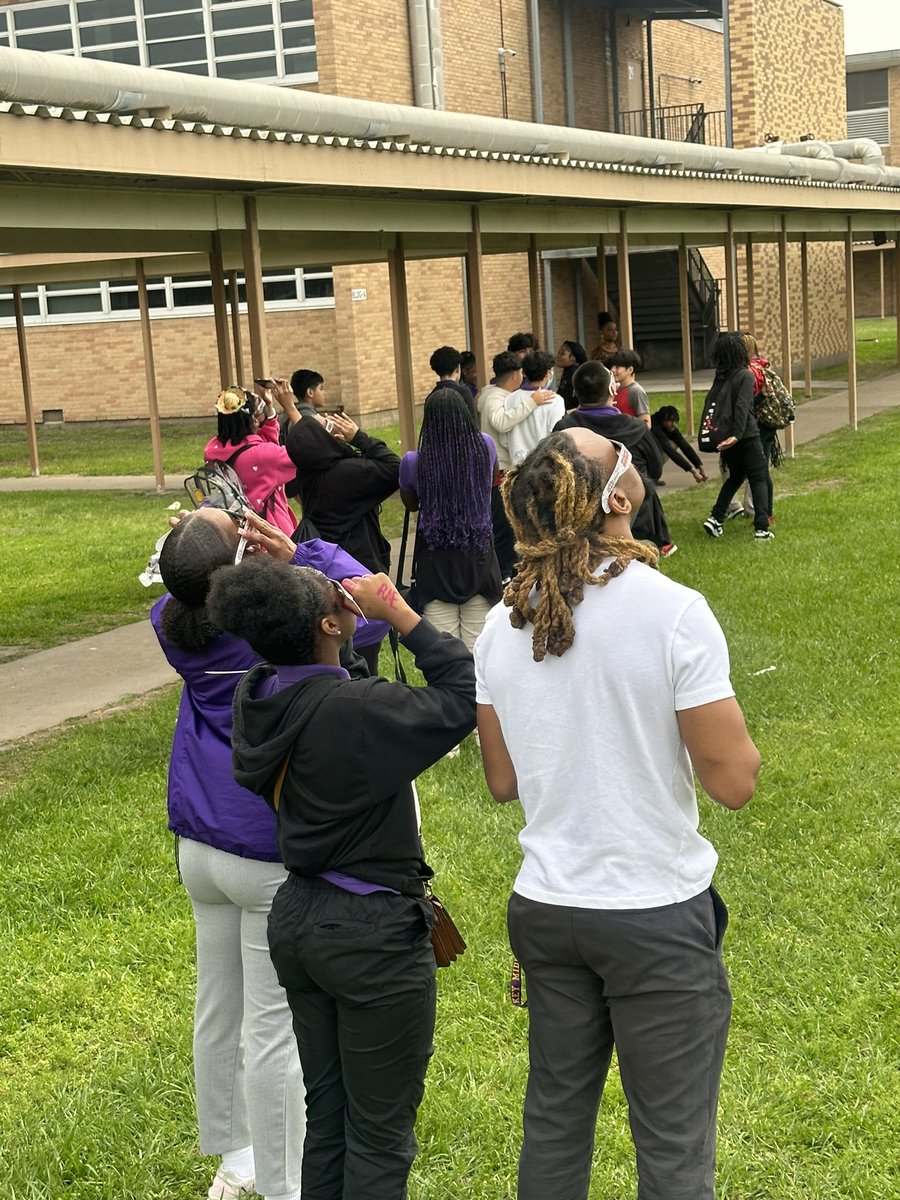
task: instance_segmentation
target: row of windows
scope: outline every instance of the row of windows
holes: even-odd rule
[[[312,0],[68,0],[12,5],[0,9],[0,45],[27,49],[72,54],[76,56],[240,80],[308,82],[316,79],[316,52]]]
[[[134,317],[139,311],[137,284],[133,280],[83,284],[43,284],[22,293],[23,311],[30,324],[47,324]],[[328,269],[298,269],[290,271],[265,272],[262,280],[266,308],[324,307],[333,304],[334,290],[332,272]],[[210,280],[202,276],[147,279],[148,305],[154,312],[186,315],[207,315],[212,312],[212,289]],[[14,319],[13,294],[0,292],[0,324],[11,324]],[[239,302],[244,305],[246,297],[243,276],[238,276]]]

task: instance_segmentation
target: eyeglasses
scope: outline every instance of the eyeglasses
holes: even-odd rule
[[[610,514],[609,499],[616,484],[632,463],[632,455],[629,449],[623,444],[613,440],[611,444],[618,449],[616,462],[601,495],[601,507],[605,513]]]
[[[326,576],[327,581],[332,584],[338,594],[342,607],[349,611],[360,618],[364,624],[369,624],[358,603],[340,582]]]

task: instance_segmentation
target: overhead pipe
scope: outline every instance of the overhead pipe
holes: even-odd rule
[[[853,165],[843,158],[819,159],[664,140],[374,102],[260,84],[201,77],[187,74],[0,47],[0,100],[98,112],[147,114],[162,118],[232,127],[368,141],[391,140],[435,147],[529,156],[545,156],[611,165],[730,173],[776,179],[808,179],[821,182],[856,182],[900,188],[900,169]]]

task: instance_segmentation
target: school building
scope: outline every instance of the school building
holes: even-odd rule
[[[430,391],[429,354],[442,343],[475,349],[485,378],[491,357],[514,331],[533,328],[546,346],[571,337],[591,348],[598,310],[610,306],[649,366],[702,366],[718,327],[750,327],[782,369],[840,358],[848,353],[846,287],[854,237],[896,236],[898,180],[877,163],[870,144],[848,142],[842,9],[828,0],[654,0],[641,7],[615,0],[193,0],[30,0],[0,4],[0,127],[6,156],[0,175],[0,357],[10,384],[0,402],[0,422],[22,422],[24,396],[16,387],[25,342],[33,419],[66,421],[146,417],[150,349],[155,407],[165,417],[208,414],[220,381],[310,367],[324,374],[332,398],[369,423],[399,414]],[[280,115],[277,97],[295,91],[322,98],[301,115]],[[261,93],[216,92],[215,80],[273,85]],[[56,77],[78,60],[90,60],[93,76]]]

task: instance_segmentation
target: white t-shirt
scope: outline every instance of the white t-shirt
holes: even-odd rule
[[[503,436],[511,465],[515,465],[526,457],[552,430],[555,425],[565,414],[565,405],[562,397],[557,396],[547,404],[537,406],[530,415],[512,428]],[[533,396],[533,389],[522,388],[508,394],[505,403],[506,414],[512,413]]]
[[[564,656],[532,661],[532,625],[518,631],[509,624],[509,609],[500,603],[492,609],[474,649],[478,702],[494,707],[517,775],[526,824],[519,837],[525,857],[514,888],[523,897],[549,904],[596,909],[651,908],[687,900],[709,887],[717,861],[715,849],[698,831],[698,811],[690,761],[681,737],[675,713],[733,696],[725,637],[701,594],[676,583],[642,563],[631,562],[622,575],[602,587],[586,586],[583,602],[574,608],[575,641]]]

